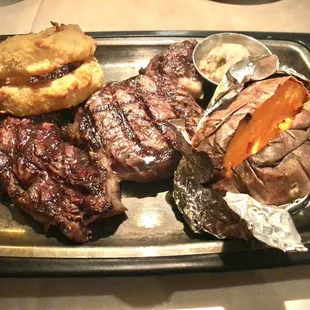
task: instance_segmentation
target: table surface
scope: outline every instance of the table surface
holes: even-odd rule
[[[0,0],[0,11],[1,25],[0,34],[17,33],[22,33],[41,30],[49,26],[50,21],[69,23],[78,23],[84,31],[150,30],[224,30],[302,32],[308,32],[310,28],[310,0],[226,0],[219,1],[197,0],[89,0],[22,0]],[[226,3],[244,3],[242,5]]]
[[[248,309],[255,310],[310,310],[310,295],[309,291],[310,279],[310,266],[226,273],[208,273],[143,277],[109,278],[41,279],[0,279],[0,301],[1,309],[21,309],[25,310],[64,309],[84,310],[97,309],[182,309],[233,310]]]
[[[226,273],[208,273],[144,277],[77,279],[0,279],[0,301],[1,309],[27,309],[31,310],[42,309],[207,309],[212,310],[257,309],[294,309],[303,310],[310,309],[310,266]],[[309,32],[310,26],[310,0],[233,0],[227,1],[189,0],[83,0],[66,1],[44,0],[0,0],[0,34],[26,33],[40,30],[49,26],[50,21],[79,24],[84,31],[158,30],[209,30]]]

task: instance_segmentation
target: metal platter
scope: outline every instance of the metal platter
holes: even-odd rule
[[[70,244],[55,231],[45,234],[42,227],[19,209],[8,202],[0,206],[0,275],[15,276],[46,275],[44,276],[77,275],[122,274],[127,273],[134,274],[156,272],[201,270],[226,270],[277,266],[306,263],[310,263],[310,253],[287,254],[273,249],[266,249],[260,242],[249,243],[237,240],[218,240],[208,235],[202,236],[194,235],[183,221],[172,201],[170,194],[172,179],[148,184],[122,183],[123,204],[129,209],[126,216],[106,220],[96,225],[93,241],[81,246]],[[137,74],[138,70],[147,64],[151,58],[172,43],[190,38],[200,39],[210,34],[206,32],[175,32],[171,33],[91,33],[98,41],[96,56],[104,71],[106,81],[126,79]],[[310,53],[306,45],[309,35],[267,34],[260,33],[251,34],[261,40],[272,52],[278,55],[282,66],[292,67],[299,72],[310,78]],[[310,233],[302,232],[304,243],[310,243]],[[212,86],[205,86],[207,97],[214,92]]]

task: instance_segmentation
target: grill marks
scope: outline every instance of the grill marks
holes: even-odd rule
[[[139,91],[135,92],[126,91],[133,88],[136,89],[137,85],[136,79],[119,83],[112,83],[96,93],[88,103],[87,107],[92,119],[98,136],[105,151],[105,155],[110,161],[111,168],[125,179],[130,179],[141,171],[147,170],[151,163],[161,162],[171,158],[171,155],[176,152],[171,149],[172,144],[163,132],[159,130],[155,119],[149,112],[145,103],[145,97],[139,95]],[[149,172],[155,175],[150,168]]]
[[[52,123],[36,123],[29,119],[18,119],[9,117],[0,123],[0,186],[12,200],[38,221],[48,226],[57,225],[68,238],[78,242],[86,242],[89,237],[89,224],[99,219],[122,213],[126,209],[120,204],[116,208],[107,197],[108,190],[106,181],[107,173],[103,168],[98,167],[94,161],[90,158],[88,153],[62,140],[58,128]]]
[[[87,145],[92,155],[110,172],[115,172],[121,180],[132,180],[140,182],[144,182],[171,177],[181,157],[180,153],[175,148],[175,136],[173,132],[167,125],[167,121],[178,118],[186,118],[186,128],[192,136],[203,110],[197,105],[189,90],[185,89],[180,81],[186,79],[201,86],[199,79],[192,64],[191,56],[197,41],[191,40],[172,45],[168,50],[160,55],[155,56],[145,70],[141,70],[139,75],[120,82],[109,83],[92,95],[85,105],[79,109],[75,121],[67,130],[69,138],[76,143]]]
[[[147,92],[143,89],[143,85],[140,84],[141,77],[139,76],[135,78],[115,85],[113,90],[115,102],[119,105],[135,135],[136,140],[141,147],[141,151],[146,155],[157,155],[168,146],[163,136],[156,126],[156,118],[152,117],[148,112]],[[132,91],[134,88],[135,92]]]
[[[187,92],[181,92],[167,87],[166,89],[160,88],[147,76],[137,76],[126,81],[110,83],[93,95],[79,113],[83,115],[82,119],[92,119],[86,123],[77,119],[73,127],[79,122],[78,130],[73,135],[80,137],[84,134],[84,142],[92,147],[92,151],[104,150],[104,161],[106,169],[115,171],[121,179],[141,181],[142,182],[171,176],[180,158],[180,154],[176,151],[174,141],[175,137],[173,132],[166,124],[167,120],[183,117],[187,118],[187,125],[189,132],[193,133],[201,113],[201,109]],[[90,139],[90,132],[95,133],[96,139]],[[94,145],[91,140],[101,141]],[[100,143],[101,147],[97,148]]]
[[[114,161],[111,164],[113,170],[122,173],[126,166],[132,167],[132,154],[141,154],[141,148],[136,141],[135,135],[117,103],[115,103],[110,89],[105,88],[97,92],[93,102],[88,106],[97,134],[100,138],[101,143],[104,147],[106,156]],[[113,141],[113,143],[109,142]]]

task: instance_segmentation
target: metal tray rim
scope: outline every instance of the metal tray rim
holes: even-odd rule
[[[183,273],[208,271],[209,272],[222,272],[285,267],[310,264],[310,255],[307,253],[285,253],[279,250],[270,248],[270,249],[259,250],[250,252],[244,251],[233,253],[218,254],[198,255],[189,255],[178,257],[172,256],[163,258],[157,257],[152,258],[104,259],[56,259],[24,258],[0,258],[0,277],[78,277],[101,276],[145,276],[161,274]]]

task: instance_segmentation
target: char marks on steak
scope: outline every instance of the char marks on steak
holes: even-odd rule
[[[9,117],[0,122],[0,188],[6,192],[12,201],[20,206],[35,219],[47,226],[58,226],[67,238],[77,242],[86,242],[89,238],[89,224],[101,218],[105,218],[125,212],[125,208],[121,205],[117,191],[119,187],[112,178],[107,179],[107,171],[96,164],[90,157],[88,153],[62,140],[59,129],[53,123],[37,123],[30,119],[21,119]]]
[[[148,76],[161,87],[165,86],[171,88],[182,87],[196,99],[200,98],[203,92],[201,80],[194,66],[192,57],[194,49],[198,43],[196,40],[187,40],[182,42],[173,44],[165,51],[153,57],[147,67],[139,70],[139,74]]]
[[[189,134],[193,134],[203,111],[194,99],[199,97],[202,92],[202,85],[192,62],[192,52],[198,41],[189,40],[171,46],[164,52],[154,57],[146,68],[140,70],[140,74],[125,81],[108,83],[101,89],[94,93],[84,106],[78,110],[74,123],[68,126],[67,131],[69,139],[82,146],[86,146],[91,153],[108,171],[116,173],[121,180],[132,180],[140,182],[144,182],[171,177],[181,157],[180,153],[176,150],[174,133],[167,125],[167,120],[182,118],[186,119],[186,128]]]

